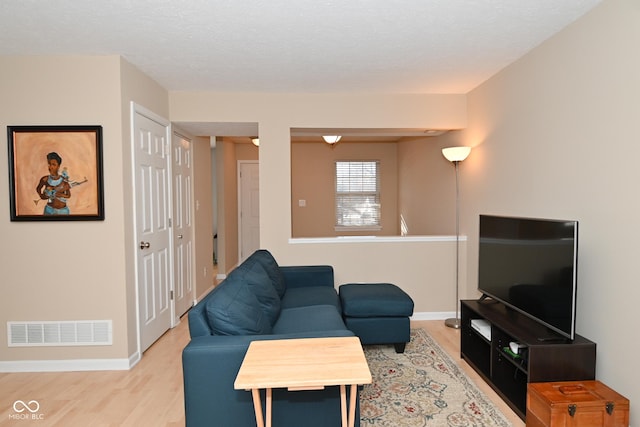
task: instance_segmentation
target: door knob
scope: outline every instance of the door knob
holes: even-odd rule
[[[181,234],[177,236],[178,239],[182,239],[183,237],[183,235]]]
[[[150,247],[150,243],[148,242],[141,241],[140,244],[140,249],[145,250],[143,249],[148,249]]]

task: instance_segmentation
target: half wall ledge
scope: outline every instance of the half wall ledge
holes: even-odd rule
[[[307,238],[290,238],[288,241],[289,244],[309,244],[346,243],[388,243],[411,242],[456,242],[456,235],[445,235],[421,236],[415,235],[417,236],[345,236],[329,237]],[[462,235],[458,237],[460,241],[466,241],[468,236]]]

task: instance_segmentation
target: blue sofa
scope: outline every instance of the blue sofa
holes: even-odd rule
[[[186,427],[212,426],[221,427],[254,427],[256,423],[251,392],[234,389],[234,381],[250,342],[256,340],[343,336],[353,336],[343,322],[340,302],[335,287],[332,266],[303,266],[281,267],[267,250],[258,250],[233,271],[189,312],[188,317],[191,340],[182,353]],[[293,392],[277,389],[273,391],[273,425],[281,427],[324,427],[341,425],[339,387],[328,387],[323,390]],[[356,426],[360,424],[359,403],[356,407]]]

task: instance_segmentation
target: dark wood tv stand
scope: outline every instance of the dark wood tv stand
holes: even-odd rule
[[[558,337],[553,341],[554,335],[543,326],[518,312],[492,300],[462,300],[461,305],[461,356],[501,397],[524,421],[526,413],[527,383],[532,382],[544,382],[590,380],[595,380],[596,344],[577,334],[572,342]],[[527,351],[522,357],[515,358],[505,351],[511,341],[525,344]],[[490,340],[471,326],[472,319],[482,319],[490,323]]]

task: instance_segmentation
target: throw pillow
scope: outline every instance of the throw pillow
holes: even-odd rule
[[[248,266],[244,271],[243,278],[247,283],[249,288],[255,295],[259,303],[262,310],[267,317],[272,326],[279,316],[281,308],[281,300],[267,273],[262,265],[255,261],[253,264]]]
[[[247,282],[237,276],[233,279],[230,275],[226,280],[213,290],[214,294],[208,300],[206,304],[207,319],[214,334],[219,335],[254,335],[271,333],[271,324],[267,317],[262,310],[259,302],[254,293],[250,290]]]
[[[280,298],[285,294],[286,288],[285,280],[280,268],[272,254],[268,250],[261,249],[252,254],[264,268],[272,282]]]

